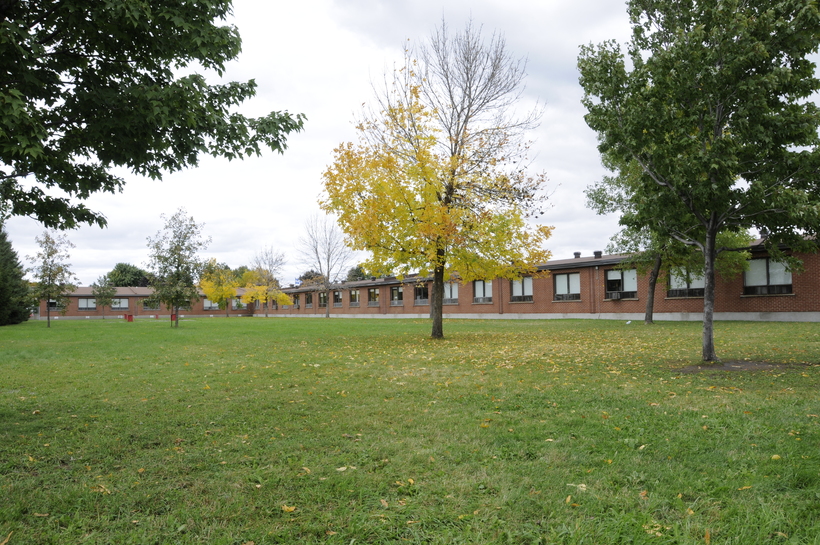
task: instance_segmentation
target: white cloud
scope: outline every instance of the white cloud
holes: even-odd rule
[[[591,252],[603,248],[617,228],[617,219],[600,217],[584,207],[583,188],[603,176],[593,132],[585,126],[575,65],[579,45],[614,38],[625,41],[629,31],[624,3],[604,1],[458,0],[399,2],[383,0],[314,0],[310,2],[235,0],[234,21],[243,37],[243,52],[225,74],[224,80],[256,79],[259,94],[241,108],[248,115],[263,115],[276,109],[308,115],[304,133],[290,136],[284,156],[269,152],[238,162],[204,157],[198,168],[168,175],[160,182],[125,174],[125,191],[115,195],[95,195],[87,204],[106,215],[110,224],[106,230],[86,226],[67,234],[75,244],[71,261],[82,283],[87,285],[121,261],[143,266],[147,258],[146,239],[162,227],[161,213],[170,214],[183,205],[213,239],[207,255],[235,267],[245,263],[262,247],[269,244],[285,252],[289,260],[284,276],[286,282],[302,272],[295,246],[305,220],[316,211],[321,175],[336,145],[354,138],[353,118],[373,96],[371,82],[380,80],[386,69],[401,61],[404,44],[425,39],[445,18],[452,29],[459,30],[470,17],[487,32],[502,32],[512,53],[528,59],[526,104],[543,103],[545,108],[542,126],[534,134],[535,170],[546,171],[553,187],[552,206],[541,221],[557,227],[549,245],[555,258],[571,257],[573,251]],[[6,226],[11,240],[21,258],[36,253],[34,238],[44,229],[28,218],[12,218]]]

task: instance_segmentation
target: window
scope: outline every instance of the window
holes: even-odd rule
[[[379,307],[379,288],[368,288],[368,307]]]
[[[305,296],[305,308],[313,308],[313,294],[311,293],[306,293]]]
[[[47,308],[51,310],[59,310],[61,307],[56,300],[50,299],[47,304]]]
[[[744,274],[744,295],[768,295],[789,294],[793,293],[792,288],[792,273],[786,269],[786,265],[783,263],[772,261],[768,258],[762,258],[760,259],[752,259],[748,270]]]
[[[473,282],[474,294],[474,303],[492,303],[492,281],[477,280]]]
[[[78,310],[83,311],[92,311],[96,310],[96,302],[94,298],[78,298]]]
[[[414,305],[429,305],[429,289],[427,283],[424,284],[419,284],[415,285],[414,290]]]
[[[403,306],[403,286],[392,286],[390,292],[390,306]]]
[[[704,278],[702,274],[696,276],[688,271],[677,271],[671,273],[669,279],[669,289],[667,295],[669,297],[704,297]]]
[[[333,306],[336,307],[342,307],[342,292],[340,291],[334,291],[333,294]]]
[[[319,308],[326,308],[328,305],[328,296],[327,292],[321,292],[318,294],[319,298],[319,305],[318,303]]]
[[[581,299],[580,288],[580,273],[568,273],[554,274],[554,301],[572,301]]]
[[[128,298],[116,298],[112,300],[110,307],[113,310],[128,310],[129,306]]]
[[[616,299],[637,298],[637,273],[634,268],[629,270],[606,270],[606,290],[605,299]]]
[[[160,309],[160,305],[159,301],[155,300],[147,299],[142,299],[142,307],[144,311],[158,310]]]
[[[237,297],[232,299],[232,307],[231,305],[232,310],[242,310],[244,309],[248,306],[241,301],[241,297]]]
[[[349,307],[359,307],[360,303],[360,293],[358,289],[350,289],[349,292]]]
[[[533,290],[532,277],[524,277],[519,280],[515,280],[511,281],[511,302],[533,302]]]
[[[292,297],[293,303],[293,307],[297,309],[301,308],[300,307],[300,295],[298,294],[293,294]]]
[[[458,283],[454,282],[444,282],[443,304],[458,304]]]
[[[206,298],[203,301],[203,306],[204,310],[208,311],[211,310],[218,310],[220,306],[216,303]]]

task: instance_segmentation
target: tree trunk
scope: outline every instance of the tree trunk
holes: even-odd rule
[[[655,258],[655,262],[648,279],[648,290],[645,314],[645,324],[650,325],[654,323],[653,319],[655,290],[662,263],[662,256],[659,252]]]
[[[326,308],[325,314],[325,318],[329,318],[330,316],[330,307],[331,303],[330,294],[330,290],[331,289],[327,288],[326,293],[326,303],[325,310]]]
[[[715,277],[716,243],[717,228],[715,226],[714,211],[711,220],[707,227],[705,245],[703,250],[704,254],[704,278],[705,282],[704,293],[703,334],[702,359],[709,362],[717,360],[714,342],[713,320],[715,292]]]
[[[172,309],[173,313],[174,321],[172,321],[173,326],[171,327],[175,327],[178,328],[179,316],[179,307],[177,306],[173,306]]]
[[[444,338],[443,331],[443,295],[444,273],[444,265],[439,263],[434,270],[432,291],[431,306],[432,329],[431,338],[440,339]]]
[[[47,319],[47,328],[50,328],[50,310],[49,301],[48,297],[46,297],[46,301]]]

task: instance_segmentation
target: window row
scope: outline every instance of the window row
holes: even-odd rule
[[[776,262],[766,258],[750,259],[748,270],[744,274],[744,295],[776,295],[793,293],[792,275],[784,263]],[[637,273],[636,269],[626,270],[613,269],[605,271],[605,299],[615,300],[633,298],[637,298]],[[705,284],[703,275],[686,271],[670,273],[667,297],[671,298],[704,297]],[[581,292],[580,273],[554,273],[554,301],[580,300]]]
[[[78,298],[78,310],[83,311],[93,311],[97,310],[96,298]],[[129,310],[129,298],[117,298],[111,300],[109,307],[112,310]],[[49,307],[53,309],[57,308],[57,303],[53,300],[49,300]]]
[[[772,261],[768,258],[750,259],[748,270],[744,272],[743,295],[780,295],[793,293],[792,274],[784,263]],[[610,300],[633,299],[638,297],[637,273],[635,269],[610,269],[604,271],[605,294],[604,298]],[[705,288],[703,275],[686,271],[669,274],[667,298],[703,297]],[[581,272],[552,273],[554,301],[581,301]],[[533,302],[533,277],[524,277],[510,282],[510,302]],[[368,307],[379,307],[381,288],[374,287],[365,289],[348,289],[348,307],[359,307],[366,290],[366,303]],[[474,304],[488,304],[493,302],[493,280],[477,280],[472,283]],[[294,308],[300,308],[300,295],[304,296],[305,308],[313,308],[315,294],[319,309],[328,306],[328,294],[323,292],[292,295]],[[427,283],[412,285],[413,305],[429,305],[430,289]],[[459,303],[459,283],[447,281],[444,285],[443,304],[454,305]],[[389,306],[404,306],[405,288],[410,289],[410,285],[390,286],[389,297]],[[97,311],[96,298],[78,298],[78,311]],[[110,310],[129,310],[129,298],[116,298],[111,301]],[[343,307],[344,295],[342,290],[335,290],[331,293],[333,308]],[[231,300],[232,310],[243,310],[248,307],[239,297]],[[207,311],[219,310],[219,304],[204,298],[203,309]],[[142,299],[142,308],[147,311],[160,310],[156,303]],[[48,307],[53,310],[58,309],[56,301],[48,300]]]

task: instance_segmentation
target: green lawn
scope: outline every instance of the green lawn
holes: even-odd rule
[[[716,323],[718,355],[728,360],[778,364],[744,371],[686,369],[699,363],[700,323],[629,324],[610,321],[445,321],[445,341],[430,341],[428,320],[259,319],[189,319],[173,330],[166,321],[78,321],[34,322],[0,328],[0,544],[131,543],[267,544],[272,543],[591,543],[820,543],[820,323]]]

